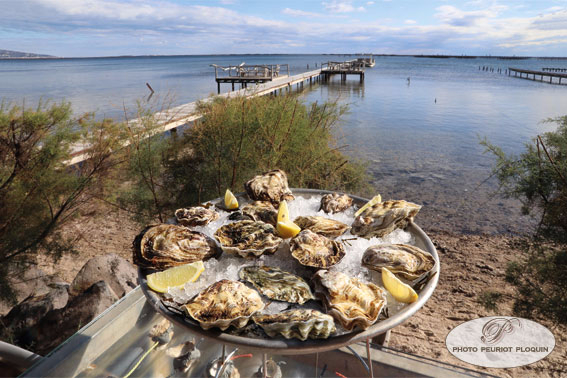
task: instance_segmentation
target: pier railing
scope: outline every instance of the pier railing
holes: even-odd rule
[[[236,79],[240,78],[263,79],[272,80],[283,75],[290,76],[289,64],[263,65],[249,65],[227,66],[221,66],[214,64],[212,65],[215,69],[215,79]]]

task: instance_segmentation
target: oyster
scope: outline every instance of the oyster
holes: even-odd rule
[[[255,221],[262,221],[266,223],[272,224],[274,227],[277,223],[277,218],[278,212],[271,202],[267,201],[255,201],[242,207],[242,214],[246,216]]]
[[[325,195],[321,198],[321,205],[320,209],[327,213],[334,213],[341,212],[352,206],[353,201],[351,197],[345,194],[334,193],[330,193]]]
[[[320,338],[328,338],[330,334],[336,331],[333,318],[332,316],[324,314],[318,311],[309,309],[298,309],[281,312],[277,314],[257,314],[252,317],[253,322],[262,327],[268,336],[274,337],[281,333],[286,339],[297,338],[303,341],[309,338],[315,339]]]
[[[392,272],[409,280],[414,280],[419,278],[433,269],[435,265],[435,260],[431,254],[414,246],[403,244],[384,244],[369,247],[364,253],[362,259],[362,265],[373,270],[381,271],[381,268],[385,267]]]
[[[340,243],[306,229],[301,231],[298,235],[291,239],[290,244],[290,248],[292,256],[299,261],[302,265],[319,268],[327,268],[338,263],[345,256],[344,246]]]
[[[287,176],[284,171],[277,169],[257,176],[245,183],[244,187],[248,195],[253,200],[268,201],[277,206],[282,200],[293,200],[294,196],[288,186]]]
[[[213,284],[205,289],[200,293],[189,303],[183,306],[189,316],[199,322],[200,326],[207,331],[209,328],[216,327],[225,330],[232,325],[237,328],[242,328],[248,323],[250,316],[259,311],[263,310],[264,304],[258,292],[237,281],[223,279]]]
[[[216,220],[219,218],[219,214],[215,211],[206,208],[201,206],[197,206],[193,207],[187,208],[182,208],[175,211],[175,216],[179,224],[190,227],[200,226],[208,224],[208,223]]]
[[[382,309],[386,304],[386,292],[382,289],[372,283],[365,283],[355,278],[350,277],[343,273],[336,271],[320,270],[314,275],[314,279],[316,286],[316,295],[322,299],[325,304],[328,314],[332,315],[345,329],[350,331],[356,326],[365,329],[375,323]]]
[[[259,256],[265,253],[274,253],[277,249],[283,240],[277,235],[274,227],[267,223],[260,221],[243,220],[225,225],[218,229],[215,233],[215,237],[220,243],[224,251],[237,254],[243,257]]]
[[[417,214],[422,206],[402,200],[394,200],[392,201],[386,201],[378,203],[364,210],[354,221],[352,225],[351,233],[368,239],[375,237],[382,237],[392,232],[397,228],[405,228],[408,224]]]
[[[300,216],[294,219],[294,223],[302,229],[308,229],[318,234],[331,238],[335,238],[344,234],[348,230],[349,226],[339,221],[319,216]]]
[[[308,284],[300,277],[275,267],[259,266],[248,266],[241,269],[239,273],[240,278],[249,282],[262,294],[271,299],[286,302],[303,304],[314,297]]]
[[[160,270],[197,261],[206,259],[217,255],[221,252],[214,241],[202,233],[190,230],[186,227],[178,225],[162,224],[147,227],[134,239],[133,246],[134,251],[133,258],[135,264],[141,267],[148,268],[155,268]]]

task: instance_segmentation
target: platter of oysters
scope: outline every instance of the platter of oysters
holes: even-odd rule
[[[439,274],[439,258],[431,240],[413,221],[422,206],[402,200],[382,200],[379,195],[370,200],[337,192],[307,189],[289,189],[285,171],[275,170],[251,178],[244,186],[245,192],[235,195],[231,193],[202,205],[178,209],[169,224],[149,225],[134,239],[133,258],[139,269],[139,282],[150,304],[165,317],[192,332],[215,339],[219,342],[275,351],[281,354],[311,353],[334,349],[384,333],[405,321],[424,305],[435,289]],[[172,278],[174,271],[190,265],[195,267],[191,279],[158,289],[153,283],[156,276]]]

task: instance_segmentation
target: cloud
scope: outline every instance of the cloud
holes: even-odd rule
[[[334,0],[330,2],[324,2],[322,3],[327,11],[331,13],[349,13],[357,11],[363,11],[366,9],[362,6],[356,7],[353,5],[353,1],[349,0]]]
[[[290,15],[296,17],[321,17],[324,15],[323,14],[312,12],[305,11],[287,8],[285,8],[282,12],[283,14]]]
[[[504,6],[493,6],[484,10],[474,11],[463,11],[451,5],[445,5],[436,8],[437,14],[434,16],[442,21],[441,22],[451,25],[465,27],[476,25],[481,20],[488,18],[496,18],[500,12],[508,8]]]
[[[416,21],[411,19],[408,19],[404,21],[404,24],[409,25],[414,25],[418,23]]]
[[[366,5],[371,6],[369,5],[373,5],[376,3],[373,1],[368,1],[367,0]]]

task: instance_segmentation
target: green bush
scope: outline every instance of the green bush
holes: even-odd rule
[[[185,205],[198,203],[222,195],[227,188],[237,192],[242,191],[244,182],[257,174],[277,168],[286,171],[291,187],[335,189],[358,192],[368,187],[364,166],[345,156],[342,151],[347,147],[340,145],[336,137],[341,116],[346,112],[347,108],[331,102],[306,105],[295,95],[271,97],[267,96],[251,98],[217,98],[209,102],[200,102],[199,109],[204,115],[173,147],[175,152],[170,154],[166,164],[165,180],[167,189],[173,189],[171,196],[179,204]]]
[[[78,119],[72,119],[70,105],[65,103],[57,105],[41,103],[34,109],[2,104],[0,110],[0,274],[0,298],[5,299],[14,299],[8,277],[19,266],[24,267],[32,261],[34,254],[40,251],[58,258],[63,253],[73,251],[73,243],[61,237],[59,230],[82,206],[101,191],[108,173],[114,167],[111,152],[120,141],[119,126],[107,120],[97,122],[92,115],[88,114]],[[83,151],[86,158],[81,164],[71,166],[67,165],[79,141],[92,147],[87,151]]]
[[[517,287],[517,297],[515,303],[515,311],[524,315],[537,313],[563,323],[567,323],[567,170],[567,116],[546,121],[558,123],[557,131],[547,133],[534,139],[532,143],[526,145],[526,151],[519,156],[507,156],[501,149],[484,140],[483,145],[497,157],[497,164],[494,169],[505,195],[522,200],[524,212],[534,214],[539,217],[539,224],[533,235],[518,245],[523,252],[519,259],[509,264],[506,274],[506,280]]]

